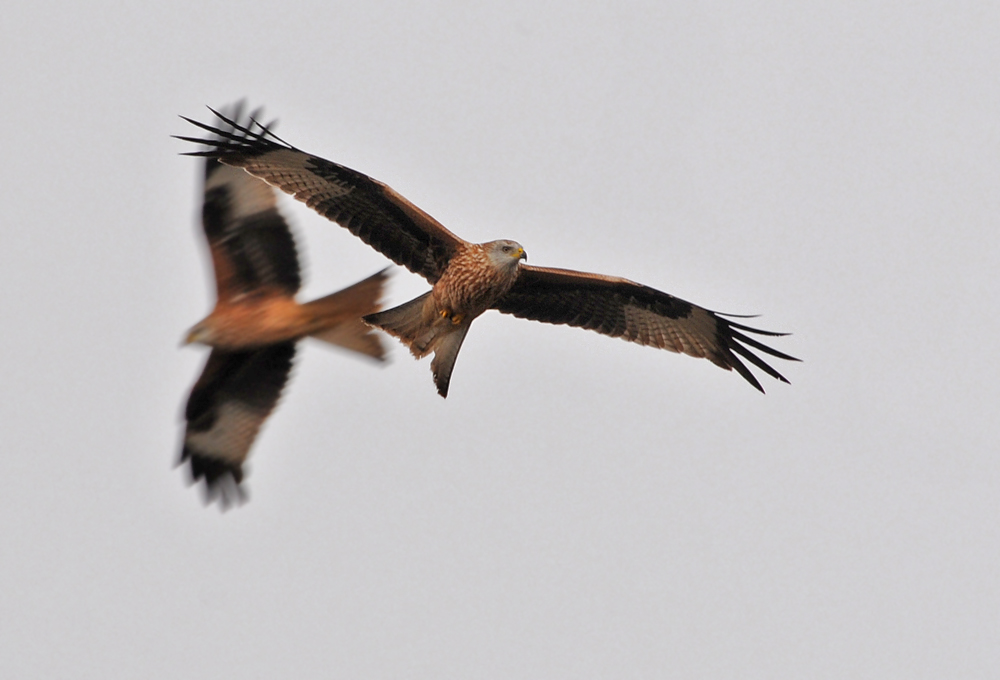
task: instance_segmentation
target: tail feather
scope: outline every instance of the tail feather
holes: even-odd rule
[[[428,292],[408,302],[388,310],[364,316],[363,320],[369,325],[377,327],[395,337],[405,344],[416,358],[421,358],[432,351],[435,334],[435,330],[432,323],[428,323],[424,318],[424,303],[432,293]]]
[[[339,323],[314,333],[309,336],[315,339],[349,350],[363,354],[379,361],[385,361],[386,349],[380,337],[367,325],[358,319]]]
[[[431,367],[438,392],[443,398],[447,396],[451,376],[456,359],[471,322],[455,325],[446,319],[441,319],[425,312],[425,303],[431,293],[430,292],[394,308],[364,317],[364,322],[381,329],[397,338],[408,347],[413,355],[419,359],[432,352],[434,356]]]
[[[470,324],[462,324],[445,334],[439,335],[434,350],[435,354],[431,364],[435,384],[439,393],[443,398],[447,397],[452,372],[460,349],[469,328]]]
[[[317,330],[309,334],[313,338],[380,360],[384,359],[385,349],[379,337],[361,320],[362,316],[379,310],[384,285],[388,277],[387,268],[376,274],[337,292],[309,302],[303,305],[307,312],[317,320]]]

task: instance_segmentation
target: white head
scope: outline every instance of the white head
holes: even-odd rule
[[[515,270],[522,259],[526,260],[527,256],[523,247],[515,241],[509,240],[498,240],[483,244],[487,255],[492,263],[497,269],[506,270]]]

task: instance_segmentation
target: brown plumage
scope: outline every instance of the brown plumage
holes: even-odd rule
[[[219,498],[223,506],[243,499],[243,464],[260,428],[275,407],[290,374],[298,340],[308,335],[382,361],[385,348],[360,316],[377,311],[387,273],[383,271],[341,291],[301,305],[294,300],[302,281],[292,232],[278,211],[274,189],[242,171],[208,158],[205,169],[205,187],[202,220],[215,274],[217,301],[211,313],[191,329],[185,341],[206,344],[213,348],[201,375],[192,390],[185,409],[186,426],[180,464],[188,462],[191,480],[205,479],[207,500]],[[238,107],[232,118],[240,119]]]
[[[633,342],[704,358],[727,370],[734,370],[762,393],[763,388],[739,357],[743,358],[777,380],[789,382],[749,348],[786,360],[798,360],[749,337],[747,333],[773,337],[785,335],[753,328],[644,285],[621,278],[562,269],[534,267],[519,263],[527,257],[519,243],[504,240],[480,244],[466,242],[386,185],[352,169],[306,153],[288,145],[264,127],[240,126],[215,111],[225,130],[184,118],[214,135],[210,138],[179,137],[211,148],[190,155],[205,156],[242,169],[292,195],[322,215],[344,227],[390,259],[427,279],[433,286],[432,291],[394,309],[366,316],[365,320],[401,339],[418,358],[435,352],[432,368],[439,393],[446,397],[454,362],[472,320],[488,309],[542,322],[580,327]]]

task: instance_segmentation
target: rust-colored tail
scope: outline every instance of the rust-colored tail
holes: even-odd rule
[[[397,338],[408,347],[411,353],[419,359],[432,352],[434,356],[431,367],[439,394],[446,398],[454,364],[471,321],[455,325],[448,320],[435,317],[426,318],[424,309],[426,300],[431,293],[429,292],[404,304],[385,311],[365,316],[364,321],[383,330]]]
[[[395,337],[408,347],[413,355],[418,359],[423,357],[433,349],[434,341],[434,324],[425,320],[423,310],[425,301],[431,293],[428,292],[406,303],[385,311],[366,315],[363,320],[370,325],[377,327]]]
[[[362,321],[361,317],[379,310],[384,285],[388,277],[387,270],[385,269],[376,274],[342,290],[304,304],[303,306],[316,320],[317,330],[309,334],[310,337],[350,350],[357,352],[381,361],[385,356],[385,348],[378,335],[366,324]]]

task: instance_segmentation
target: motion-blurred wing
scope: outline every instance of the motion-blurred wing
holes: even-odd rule
[[[243,478],[242,465],[262,425],[274,408],[289,377],[295,352],[295,342],[286,342],[257,350],[230,352],[214,349],[211,353],[201,376],[193,388],[185,410],[187,424],[180,463],[189,462],[192,482],[204,478],[206,483],[206,497],[209,502],[218,497],[224,506],[243,499],[244,493],[240,485]]]
[[[242,125],[214,111],[221,122],[218,128],[184,118],[213,135],[204,139],[185,137],[178,138],[212,147],[206,151],[190,153],[219,160],[227,165],[241,168],[290,194],[322,215],[344,227],[393,261],[422,276],[432,283],[437,281],[457,247],[464,242],[429,215],[384,184],[354,170],[306,153],[288,145],[257,123]]]
[[[204,197],[202,214],[204,231],[208,242],[215,272],[219,301],[226,301],[236,296],[264,289],[294,295],[301,286],[300,268],[294,239],[288,225],[278,210],[276,193],[272,187],[240,170],[220,163],[215,159],[207,158],[205,170]],[[238,104],[233,117],[239,120],[242,107]]]
[[[740,331],[767,336],[780,336],[785,334],[759,330],[730,321],[717,314],[657,290],[622,278],[558,269],[522,265],[520,276],[511,291],[495,306],[499,311],[519,317],[554,324],[563,324],[593,330],[606,335],[697,357],[703,357],[728,370],[734,369],[752,385],[763,392],[762,386],[736,355],[742,357],[769,375],[783,382],[788,382],[782,375],[749,350],[747,346],[781,359],[798,360],[764,345]]]

